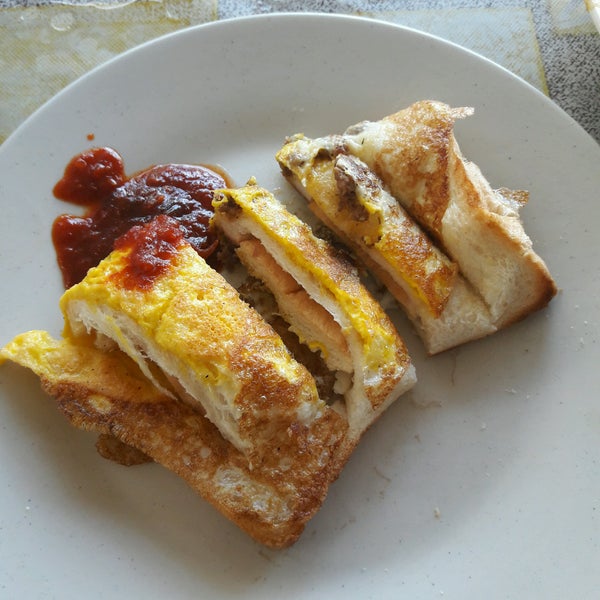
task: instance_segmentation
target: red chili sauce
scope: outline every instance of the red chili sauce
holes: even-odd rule
[[[208,259],[214,252],[218,244],[216,236],[208,227],[213,211],[211,202],[214,190],[228,186],[223,176],[204,166],[177,164],[157,165],[130,177],[126,176],[122,158],[115,150],[108,148],[94,148],[74,157],[66,167],[63,177],[52,190],[57,198],[86,207],[84,216],[61,215],[53,223],[52,236],[65,287],[70,287],[84,278],[89,268],[94,267],[113,250],[117,241],[134,227],[134,231],[118,245],[137,245],[139,252],[131,257],[137,264],[133,272],[139,275],[138,286],[145,287],[162,270],[168,266],[168,254],[174,252],[182,237],[188,241],[201,257]],[[152,222],[158,215],[165,215],[152,227],[136,227]]]
[[[155,279],[169,269],[173,258],[184,239],[183,232],[174,219],[162,214],[145,224],[134,226],[115,241],[115,249],[129,248],[130,252],[127,256],[127,261],[123,269],[114,273],[112,277],[117,278],[122,286],[128,289],[147,289],[151,287]]]

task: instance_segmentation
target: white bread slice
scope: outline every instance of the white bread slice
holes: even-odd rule
[[[453,133],[455,120],[473,114],[471,108],[452,108],[440,102],[422,101],[377,122],[363,122],[349,128],[343,136],[343,142],[348,152],[364,161],[382,180],[387,188],[419,224],[424,227],[459,266],[462,274],[485,300],[495,324],[499,329],[546,305],[556,293],[557,288],[543,260],[536,254],[519,218],[517,202],[502,192],[493,190],[476,165],[463,158]]]
[[[313,140],[301,135],[292,137],[276,155],[285,176],[306,199],[312,212],[345,242],[389,290],[404,309],[422,338],[429,353],[434,354],[465,342],[493,333],[496,327],[484,302],[457,270],[456,265],[445,256],[385,189],[380,179],[360,160],[344,153],[343,141],[337,135]]]
[[[269,192],[251,181],[246,187],[215,192],[213,222],[241,250],[239,256],[250,271],[270,286],[280,306],[281,312],[291,321],[291,326],[305,343],[320,350],[329,364],[340,369],[341,375],[351,386],[346,390],[342,389],[345,402],[345,410],[348,420],[349,449],[355,444],[362,434],[389,405],[416,382],[413,366],[403,343],[386,314],[361,283],[355,269],[341,259],[328,243],[314,236],[308,225],[292,214]],[[302,318],[298,319],[297,306],[301,306]],[[315,327],[307,327],[306,322],[317,322]]]
[[[44,331],[31,331],[18,336],[0,351],[0,361],[9,360],[30,369],[39,376],[44,390],[56,400],[57,406],[73,425],[82,429],[116,437],[121,442],[135,448],[184,479],[191,487],[225,516],[260,543],[275,548],[288,546],[297,540],[307,523],[324,501],[329,485],[339,472],[338,448],[346,430],[343,417],[327,407],[320,417],[307,426],[296,424],[284,433],[287,440],[285,447],[273,447],[265,456],[260,469],[252,468],[245,455],[224,439],[216,427],[196,409],[161,392],[147,379],[130,358],[118,350],[107,352],[96,348],[87,336],[67,337],[57,341]]]
[[[254,309],[241,300],[236,290],[201,258],[186,241],[180,240],[172,249],[167,269],[145,286],[128,285],[128,274],[135,264],[136,248],[127,245],[114,251],[95,268],[91,269],[83,281],[67,290],[59,302],[66,322],[65,336],[83,338],[93,333],[101,347],[106,347],[105,340],[110,339],[135,361],[147,377],[169,394],[169,388],[154,374],[157,370],[169,379],[176,394],[205,414],[227,440],[248,458],[249,463],[258,466],[274,448],[287,448],[289,427],[309,427],[322,417],[328,406],[319,398],[314,380],[305,368],[293,359],[282,340]],[[144,229],[143,243],[153,238],[155,221]]]
[[[240,253],[274,288],[291,314],[304,313],[294,321],[323,351],[337,355],[332,364],[346,375],[345,406],[329,407],[317,395],[315,382],[307,370],[294,360],[275,331],[181,238],[167,244],[156,221],[140,229],[133,242],[122,243],[80,282],[65,292],[60,302],[65,318],[63,340],[53,340],[47,332],[29,331],[0,350],[0,361],[11,360],[33,370],[40,378],[44,389],[55,398],[60,409],[75,426],[112,436],[177,473],[220,511],[259,542],[278,549],[296,542],[309,519],[316,513],[364,430],[404,391],[415,383],[414,369],[403,344],[383,310],[362,287],[353,268],[333,254],[333,250],[265,192],[266,201],[254,211],[227,199],[237,191],[225,190],[221,197],[222,220],[238,239]],[[137,281],[138,258],[154,248],[153,238],[158,238],[162,270]],[[256,186],[238,191],[247,199],[256,199]],[[257,236],[246,234],[246,223]]]

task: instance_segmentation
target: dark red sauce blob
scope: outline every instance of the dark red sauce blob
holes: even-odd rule
[[[65,287],[70,287],[84,278],[89,268],[95,266],[113,250],[116,240],[134,227],[150,222],[159,215],[166,215],[175,221],[183,236],[201,256],[208,259],[214,252],[218,243],[215,235],[208,226],[213,212],[211,201],[214,190],[228,186],[224,176],[207,167],[196,165],[174,164],[154,166],[131,177],[126,176],[122,157],[112,148],[93,148],[73,158],[67,166],[63,177],[53,189],[56,198],[87,207],[84,216],[61,215],[53,223],[52,236]]]
[[[147,289],[151,287],[155,279],[169,269],[180,245],[183,241],[184,235],[176,220],[165,215],[159,215],[147,224],[134,226],[115,241],[115,249],[129,248],[130,252],[127,256],[127,263],[124,269],[113,276],[118,277],[121,285],[128,289]]]
[[[66,168],[62,178],[54,187],[53,192],[57,198],[73,203],[86,206],[102,202],[111,194],[113,190],[123,184],[126,178],[122,158],[117,152],[109,148],[94,148],[78,155],[71,159]]]

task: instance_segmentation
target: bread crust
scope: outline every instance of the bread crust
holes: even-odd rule
[[[118,275],[127,268],[130,254],[127,248],[116,250],[96,268],[90,270],[84,280],[66,291],[60,301],[65,317],[67,335],[76,337],[98,332],[114,341],[148,374],[156,364],[168,378],[176,382],[175,394],[191,402],[213,422],[225,437],[257,467],[271,454],[273,445],[286,446],[288,429],[297,423],[308,424],[318,417],[327,406],[318,396],[314,380],[306,368],[293,359],[283,341],[255,310],[241,300],[236,290],[184,241],[174,256],[169,269],[147,289],[126,288]],[[170,386],[162,386],[165,391],[174,391]]]
[[[338,332],[345,340],[352,363],[352,387],[344,394],[349,426],[349,448],[353,447],[363,433],[391,402],[416,382],[410,358],[404,344],[387,315],[363,285],[355,268],[340,256],[326,241],[316,237],[308,225],[289,212],[271,193],[252,182],[245,187],[216,192],[213,204],[215,208],[214,222],[234,244],[243,244],[252,240],[261,245],[287,277],[293,279],[307,297],[304,307],[324,322],[320,315],[323,309],[330,315],[327,325],[337,324]],[[253,269],[253,254],[243,254],[249,268]],[[278,280],[263,276],[266,284],[277,284]],[[325,345],[325,334],[313,342]]]
[[[297,540],[307,523],[324,501],[328,487],[342,469],[336,453],[345,432],[344,420],[335,411],[327,409],[307,427],[295,421],[286,433],[287,447],[273,447],[259,469],[252,469],[245,455],[224,439],[216,427],[196,409],[157,390],[128,356],[118,350],[107,352],[99,350],[83,338],[53,339],[47,332],[31,331],[19,336],[0,351],[0,356],[30,369],[39,376],[44,390],[55,399],[60,410],[75,427],[109,435],[142,452],[181,477],[199,494],[225,516],[259,542],[273,548],[287,547]]]
[[[464,160],[454,136],[454,122],[473,113],[471,108],[453,108],[440,102],[422,101],[377,122],[362,122],[347,129],[345,133],[311,140],[300,134],[290,137],[276,156],[284,175],[305,197],[314,213],[354,250],[362,261],[389,289],[406,311],[431,354],[490,334],[544,307],[558,290],[543,260],[536,254],[519,218],[518,208],[527,199],[527,193],[492,189],[476,165]],[[422,246],[433,245],[458,271],[453,281],[442,277],[446,293],[442,303],[436,299],[433,287],[411,285],[413,281],[426,281],[432,266],[411,256],[411,241],[406,235],[392,235],[389,231],[401,232],[404,227],[388,209],[385,226],[379,226],[379,237],[375,243],[366,237],[363,221],[372,221],[371,215],[347,210],[346,190],[335,177],[336,165],[342,160],[356,159],[403,208],[422,230]],[[388,203],[384,194],[374,194],[372,184],[366,192],[380,208]],[[421,268],[421,277],[414,275]]]
[[[343,137],[349,152],[363,160],[383,181],[394,196],[460,268],[462,274],[483,297],[498,328],[504,327],[545,306],[558,290],[543,260],[533,251],[532,244],[523,227],[515,203],[493,189],[475,164],[464,159],[454,135],[454,122],[473,113],[472,108],[453,108],[441,102],[421,101],[376,122],[364,122],[350,128]]]

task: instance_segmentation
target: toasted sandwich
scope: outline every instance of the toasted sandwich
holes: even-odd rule
[[[492,333],[545,306],[556,293],[557,288],[543,260],[536,254],[519,218],[518,209],[528,198],[523,191],[493,190],[477,166],[463,158],[453,133],[454,120],[471,115],[472,109],[450,107],[439,102],[423,101],[380,121],[360,123],[349,128],[342,134],[310,139],[301,134],[290,137],[276,156],[284,175],[303,195],[316,215],[349,245],[403,306],[431,355]]]
[[[295,542],[325,499],[327,492],[363,433],[392,401],[415,383],[414,369],[402,342],[385,313],[361,285],[353,269],[262,189],[252,186],[235,190],[221,190],[216,199],[215,225],[235,239],[243,261],[272,286],[284,312],[310,349],[325,354],[326,362],[339,377],[336,401],[328,403],[319,394],[313,374],[294,357],[282,338],[230,283],[199,256],[165,215],[132,230],[118,241],[112,253],[63,295],[59,303],[66,323],[61,341],[42,331],[25,332],[0,350],[0,360],[11,360],[34,371],[73,425],[102,434],[101,453],[129,465],[151,459],[176,472],[217,509],[262,544],[279,549]]]
[[[385,312],[362,284],[354,266],[342,259],[329,243],[315,236],[309,226],[287,210],[270,192],[252,182],[243,188],[217,191],[213,203],[215,210],[214,223],[235,246],[241,261],[252,275],[263,281],[275,297],[279,312],[304,344],[321,354],[326,364],[336,373],[338,388],[343,400],[333,406],[347,416],[349,429],[348,440],[351,448],[364,432],[390,404],[416,383],[415,374],[406,347]]]

